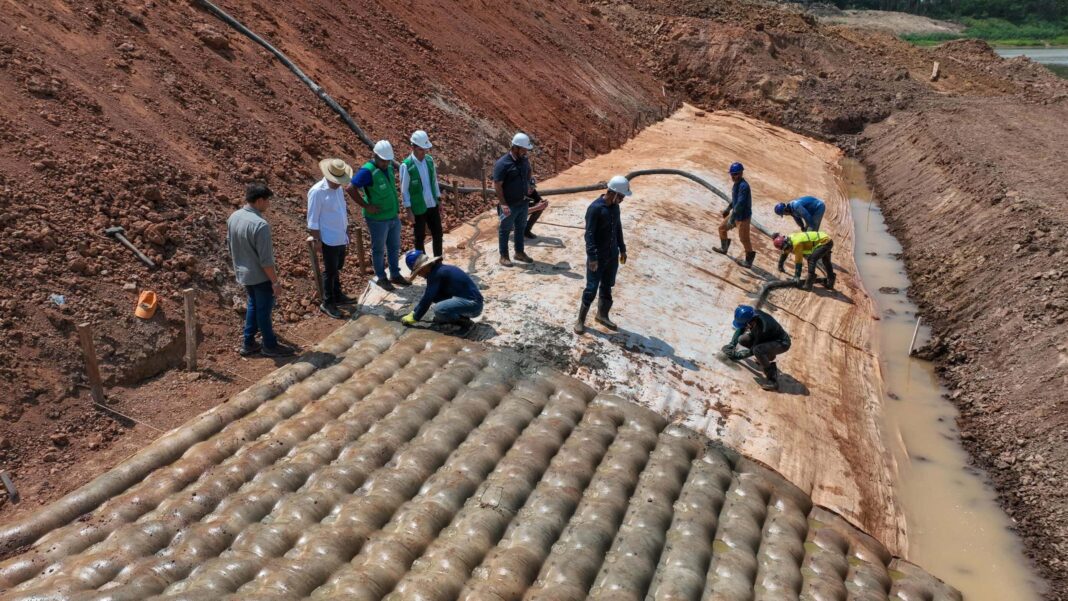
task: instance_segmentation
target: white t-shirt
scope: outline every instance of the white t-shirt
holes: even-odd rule
[[[333,246],[347,245],[349,241],[347,232],[348,218],[344,187],[330,188],[328,181],[324,178],[308,190],[308,205],[307,226],[309,230],[320,230],[322,244]]]

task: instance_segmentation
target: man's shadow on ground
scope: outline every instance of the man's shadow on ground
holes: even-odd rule
[[[742,368],[747,370],[754,376],[754,380],[759,386],[768,381],[765,377],[763,371],[753,358],[736,361],[729,359],[720,352],[716,352],[716,357],[725,365],[731,369],[735,369]],[[780,371],[779,378],[779,393],[800,396],[809,396],[810,392],[805,384],[797,380],[788,374]]]
[[[699,368],[694,361],[677,355],[674,347],[662,339],[655,337],[648,337],[623,328],[613,331],[602,331],[594,327],[587,327],[586,332],[594,336],[615,345],[620,346],[627,350],[644,354],[650,356],[667,358],[677,365],[688,370],[695,371]]]

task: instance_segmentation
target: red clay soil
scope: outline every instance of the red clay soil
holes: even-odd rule
[[[234,390],[247,385],[233,378],[243,293],[234,281],[224,243],[224,220],[241,202],[245,183],[265,179],[277,193],[270,216],[284,289],[277,312],[283,335],[298,343],[305,320],[318,322],[304,239],[305,193],[319,177],[317,161],[337,155],[358,166],[370,154],[332,112],[268,53],[189,2],[48,0],[7,4],[0,19],[0,325],[0,468],[13,474],[28,507],[51,500],[107,467],[96,462],[128,428],[88,406],[75,326],[90,321],[108,385],[130,385],[180,365],[184,347],[180,289],[196,287],[204,358]],[[535,173],[547,174],[565,166],[570,139],[575,161],[623,141],[639,116],[648,121],[668,103],[660,84],[641,72],[609,26],[593,20],[574,2],[487,3],[483,2],[257,2],[221,1],[223,8],[274,43],[331,93],[374,138],[389,138],[401,154],[412,129],[428,129],[444,176],[479,176],[481,162],[500,155],[514,130],[523,129],[535,137]],[[180,389],[181,379],[168,376],[162,389],[178,403],[138,394],[120,410],[149,423],[172,427],[203,409],[197,382]],[[103,232],[118,225],[162,267],[151,272]],[[480,196],[444,202],[447,228],[486,208]],[[144,288],[157,291],[162,309],[148,322],[132,317],[136,294]],[[363,277],[350,267],[345,284],[350,291],[362,286]]]

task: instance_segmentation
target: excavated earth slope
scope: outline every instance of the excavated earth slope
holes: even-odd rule
[[[648,410],[548,370],[523,370],[505,354],[477,344],[426,332],[404,332],[403,326],[366,315],[336,331],[301,361],[281,369],[225,404],[174,430],[119,467],[30,518],[0,531],[2,544],[36,543],[0,568],[0,599],[288,599],[309,598],[366,599],[783,599],[960,600],[959,594],[887,551],[838,516],[813,505],[808,497],[777,475]]]

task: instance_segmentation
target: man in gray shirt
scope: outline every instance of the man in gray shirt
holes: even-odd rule
[[[246,206],[232,213],[227,222],[227,242],[232,259],[237,282],[245,287],[248,295],[243,345],[240,350],[242,357],[259,353],[268,357],[282,357],[295,355],[295,349],[279,344],[273,330],[271,316],[275,297],[281,290],[275,267],[271,228],[262,215],[268,210],[273,193],[264,183],[252,183],[245,189]],[[262,335],[262,346],[255,341],[257,331]]]

